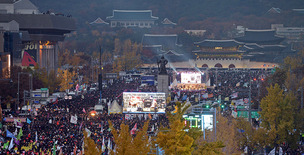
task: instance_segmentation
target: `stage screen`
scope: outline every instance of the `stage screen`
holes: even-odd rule
[[[181,83],[184,84],[200,84],[201,82],[201,73],[194,73],[196,72],[188,73],[183,73],[182,71],[181,76]]]
[[[165,113],[166,104],[166,100],[165,93],[153,92],[123,92],[123,113]]]

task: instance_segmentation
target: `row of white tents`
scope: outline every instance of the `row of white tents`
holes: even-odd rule
[[[122,113],[122,108],[115,99],[112,103],[111,102],[109,106],[108,104],[109,109],[108,107],[108,113],[111,114],[118,113]]]

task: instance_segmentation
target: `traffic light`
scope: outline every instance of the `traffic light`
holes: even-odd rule
[[[210,108],[210,106],[208,105],[206,105],[206,108]]]
[[[224,108],[225,106],[226,105],[221,105],[221,108]]]

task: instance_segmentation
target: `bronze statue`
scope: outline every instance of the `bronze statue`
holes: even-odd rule
[[[157,62],[158,66],[158,70],[160,75],[166,75],[167,74],[166,65],[168,62],[169,61],[165,59],[163,55],[160,60]]]

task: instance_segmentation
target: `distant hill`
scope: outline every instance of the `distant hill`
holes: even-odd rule
[[[144,0],[62,0],[58,1],[50,0],[30,0],[43,12],[50,10],[59,13],[70,14],[77,19],[77,23],[80,27],[87,22],[90,22],[94,20],[98,17],[104,19],[108,16],[112,15],[112,9],[149,9],[153,10],[153,15],[158,17],[161,19],[168,18],[174,22],[178,23],[185,19],[188,21],[201,21],[211,17],[215,17],[224,20],[236,20],[243,16],[263,16],[271,7],[280,8],[283,12],[300,7],[304,8],[304,0],[150,0],[152,1]]]
[[[114,39],[117,38],[121,40],[130,39],[134,42],[141,43],[142,36],[146,33],[152,33],[161,34],[165,33],[178,34],[180,40],[183,44],[183,51],[189,51],[193,50],[193,42],[200,41],[205,38],[214,39],[228,39],[233,37],[233,32],[238,24],[251,29],[269,29],[272,24],[284,24],[284,26],[304,26],[304,14],[294,13],[291,9],[297,9],[304,8],[304,0],[54,0],[31,0],[39,9],[42,12],[50,11],[56,13],[60,13],[71,16],[76,19],[77,31],[66,37],[65,48],[74,51],[81,51],[89,53],[97,52],[100,45],[106,51],[113,51],[114,45]],[[114,9],[135,10],[143,10],[148,9],[153,11],[153,16],[159,17],[159,22],[166,18],[178,24],[174,29],[167,29],[155,27],[151,29],[112,29],[107,26],[93,26],[88,24],[99,17],[107,22],[105,17],[111,16]],[[203,38],[190,36],[183,31],[185,29],[200,29],[207,30]],[[266,13],[272,7],[281,9],[281,14]]]

